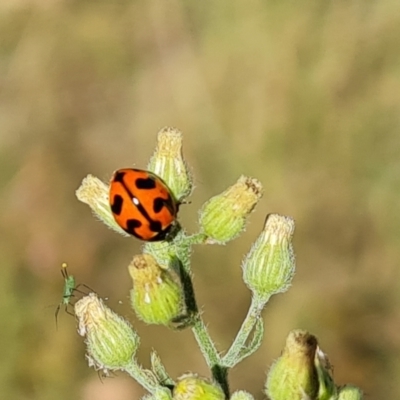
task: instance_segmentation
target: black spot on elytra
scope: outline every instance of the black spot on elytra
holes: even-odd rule
[[[165,199],[164,199],[157,197],[153,202],[153,210],[155,213],[159,213],[162,210],[166,203]]]
[[[160,223],[155,221],[150,221],[149,228],[152,232],[157,233],[153,237],[149,238],[145,238],[136,231],[143,225],[139,220],[133,219],[127,220],[127,226],[125,230],[128,233],[142,240],[155,241],[165,240],[164,239],[168,232],[170,228],[169,227],[163,231]]]
[[[136,179],[136,187],[139,189],[150,190],[155,188],[156,186],[156,182],[153,177],[150,177],[146,178],[140,178]]]
[[[156,235],[149,239],[147,239],[147,240],[152,242],[165,240],[166,238],[169,234],[171,230],[172,225],[170,226],[169,226],[163,230],[160,230]]]
[[[152,232],[161,232],[162,230],[162,225],[159,221],[155,221],[151,220],[148,222],[150,222],[149,227]]]
[[[125,172],[117,171],[114,175],[113,180],[114,182],[118,182],[123,183],[124,177],[126,173]]]
[[[123,198],[119,195],[115,195],[113,199],[113,203],[111,205],[111,209],[113,213],[113,214],[118,215],[121,213],[123,204]]]
[[[137,236],[138,236],[136,232],[135,231],[136,229],[141,227],[142,225],[142,224],[139,220],[135,219],[130,219],[126,221],[126,231],[131,234]]]

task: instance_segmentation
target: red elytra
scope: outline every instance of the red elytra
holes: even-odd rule
[[[176,225],[176,221],[179,205],[165,182],[157,175],[149,171],[138,169],[125,168],[115,171],[110,182],[109,197],[111,210],[115,220],[120,227],[127,233],[145,241],[158,241],[165,240],[171,232],[172,228]]]

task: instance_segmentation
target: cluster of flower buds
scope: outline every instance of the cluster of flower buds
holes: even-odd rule
[[[244,282],[252,293],[252,308],[226,357],[221,357],[208,334],[195,301],[191,279],[190,252],[193,244],[224,244],[234,239],[244,231],[248,217],[263,195],[263,187],[257,179],[243,176],[224,191],[204,203],[199,212],[199,233],[188,236],[175,220],[179,207],[192,192],[194,180],[182,155],[182,134],[174,128],[164,128],[158,135],[157,147],[148,165],[149,171],[126,169],[137,173],[127,183],[120,177],[111,183],[111,187],[91,175],[84,179],[76,194],[81,201],[89,205],[97,217],[114,230],[126,236],[128,232],[146,242],[143,254],[134,257],[128,269],[134,285],[130,293],[131,304],[138,318],[149,324],[159,324],[172,327],[174,323],[191,320],[182,326],[191,326],[211,370],[217,366],[226,370],[260,347],[263,330],[261,312],[270,297],[275,294],[285,292],[291,284],[295,270],[295,260],[292,242],[295,224],[292,218],[275,214],[268,215],[262,231],[243,260],[242,269]],[[214,380],[210,381],[193,374],[184,375],[175,382],[166,373],[158,357],[153,353],[152,371],[142,369],[134,360],[140,339],[128,322],[110,310],[96,294],[91,293],[74,304],[79,334],[86,338],[88,364],[102,371],[124,370],[136,378],[151,394],[145,398],[153,400],[225,400],[229,392],[226,376],[222,378],[213,370]],[[333,381],[329,362],[318,346],[317,339],[308,332],[297,330],[289,334],[282,356],[271,367],[265,386],[265,393],[273,400],[361,400],[361,390],[351,386],[337,387]],[[120,226],[112,214],[124,217],[122,204],[128,203],[135,214],[126,216],[129,224]],[[231,394],[231,400],[253,400],[252,396],[243,390]],[[136,198],[136,189],[143,189],[147,196],[152,189],[154,198]],[[124,197],[113,193],[113,183],[124,189]],[[164,219],[151,218],[160,210],[164,211]],[[176,229],[171,237],[167,236],[173,225]],[[139,182],[141,186],[130,186],[131,181]],[[134,230],[139,228],[144,230],[141,235]],[[251,332],[255,332],[252,340],[248,340]]]

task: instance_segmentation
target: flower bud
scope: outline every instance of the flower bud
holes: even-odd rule
[[[133,281],[133,288],[130,294],[132,306],[138,317],[147,323],[152,324],[156,324],[169,325],[178,317],[182,314],[184,302],[184,297],[182,288],[173,278],[171,270],[161,268],[156,262],[153,256],[146,254],[142,254],[134,257],[129,267],[129,272]]]
[[[295,261],[292,243],[292,239],[294,230],[294,223],[293,219],[275,214],[272,214],[267,217],[265,224],[264,229],[245,258],[242,265],[244,281],[252,292],[261,299],[267,300],[271,295],[286,291],[290,285],[295,271]]]
[[[89,365],[106,372],[109,370],[123,369],[130,365],[139,345],[139,337],[133,330],[130,324],[107,307],[99,297],[94,293],[90,293],[75,304],[75,313],[78,320],[78,333],[82,336],[86,336],[87,352],[89,361]]]
[[[238,392],[234,392],[230,398],[230,400],[254,400],[254,397],[249,393],[245,391],[236,391]]]
[[[362,400],[363,396],[363,395],[362,391],[358,388],[354,386],[350,385],[347,385],[341,388],[340,387],[339,393],[337,399],[340,400]]]
[[[265,388],[266,394],[273,400],[294,400],[315,399],[318,392],[318,378],[316,369],[314,365],[314,359],[317,346],[317,339],[306,331],[296,330],[290,333],[287,339],[285,347],[281,356],[272,366],[269,372]]]
[[[82,202],[89,205],[95,215],[109,227],[119,233],[125,236],[129,236],[116,222],[112,214],[109,201],[109,186],[104,183],[100,180],[92,175],[88,175],[82,182],[80,186],[76,191],[77,198]]]
[[[224,400],[225,396],[221,388],[216,384],[210,382],[205,379],[193,374],[188,374],[180,378],[175,387],[173,391],[173,400]]]
[[[258,180],[249,177],[241,176],[237,182],[222,193],[213,197],[204,204],[200,212],[200,224],[202,232],[208,236],[208,242],[225,243],[235,238],[244,230],[247,216],[251,213],[257,203],[262,196],[263,192],[262,185]]]
[[[148,169],[162,178],[171,190],[178,202],[180,202],[191,194],[193,185],[191,175],[182,154],[182,134],[174,128],[165,127],[158,133],[157,142],[157,147],[148,165]]]

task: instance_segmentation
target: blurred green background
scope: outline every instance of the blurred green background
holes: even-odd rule
[[[123,374],[101,381],[94,370],[88,368],[81,338],[77,336],[74,318],[61,312],[57,331],[53,315],[62,293],[61,263],[66,261],[77,280],[94,288],[118,312],[132,320],[142,338],[140,361],[148,366],[150,349],[157,349],[174,378],[189,370],[209,375],[190,331],[176,332],[138,322],[127,304],[131,282],[126,268],[133,254],[140,252],[140,242],[118,236],[92,217],[88,207],[77,201],[74,192],[88,172],[108,181],[114,169],[129,166],[145,167],[154,147],[157,132],[167,124],[183,131],[185,155],[194,173],[196,188],[189,205],[181,208],[180,219],[189,230],[196,230],[197,211],[202,203],[234,182],[242,174],[260,179],[266,194],[251,217],[246,233],[225,247],[197,247],[193,257],[194,281],[199,304],[220,351],[228,348],[246,312],[250,296],[241,279],[240,262],[259,233],[267,213],[276,212],[296,218],[297,273],[289,293],[274,297],[265,311],[266,337],[260,350],[231,372],[232,389],[249,389],[259,400],[268,365],[279,355],[289,330],[303,327],[318,336],[322,349],[329,354],[337,384],[353,383],[364,389],[367,399],[400,399],[400,296],[399,292],[400,236],[400,2],[391,0],[371,1],[210,1],[146,0],[131,1],[3,0],[0,6],[0,170],[2,203],[0,254],[0,397],[10,400],[41,399],[123,400],[139,398],[144,392]]]

